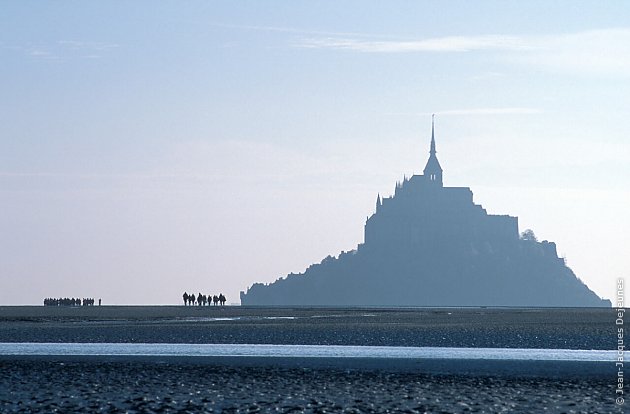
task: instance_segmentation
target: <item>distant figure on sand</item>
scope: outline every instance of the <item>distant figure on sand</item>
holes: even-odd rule
[[[201,293],[197,295],[184,292],[182,296],[184,306],[191,306],[196,304],[199,306],[209,306],[213,305],[215,306],[219,305],[224,306],[226,302],[226,297],[222,293],[218,295],[205,295]],[[99,300],[99,307],[100,305],[100,298]]]
[[[45,298],[43,302],[44,306],[94,306],[94,298],[82,298],[84,299],[76,298]]]
[[[194,294],[189,294],[186,292],[185,291],[182,297],[184,302],[184,305],[189,305],[191,306],[195,304],[196,299]]]

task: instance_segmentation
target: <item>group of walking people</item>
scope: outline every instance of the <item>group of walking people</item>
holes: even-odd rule
[[[226,302],[226,298],[221,292],[218,296],[216,295],[204,295],[200,293],[196,296],[193,294],[189,294],[185,291],[182,297],[185,306],[187,305],[191,306],[195,304],[199,306],[208,306],[212,305],[217,306],[217,305],[224,306]]]
[[[43,302],[44,306],[94,306],[95,302],[95,298],[45,298]],[[101,298],[98,301],[99,307],[101,304]]]

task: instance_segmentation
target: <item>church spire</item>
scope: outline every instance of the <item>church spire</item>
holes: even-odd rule
[[[440,186],[442,186],[442,173],[443,171],[440,165],[436,155],[436,150],[434,128],[434,114],[432,114],[432,126],[431,137],[430,152],[430,156],[424,169],[424,175],[427,180]]]
[[[435,137],[434,132],[434,120],[435,114],[432,114],[432,128],[431,135],[430,154],[434,155],[435,153],[436,155]]]

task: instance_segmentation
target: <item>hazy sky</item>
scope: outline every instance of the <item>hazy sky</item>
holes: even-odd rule
[[[624,1],[474,1],[341,1],[161,1],[58,2],[0,1],[0,304],[37,304],[46,296],[92,296],[110,303],[180,303],[182,291],[226,294],[229,302],[238,302],[238,292],[255,282],[269,282],[362,243],[365,217],[373,213],[376,195],[392,195],[396,181],[422,170],[429,153],[430,113],[435,112],[437,148],[446,186],[471,186],[475,200],[491,213],[518,215],[521,231],[531,227],[540,239],[554,240],[576,274],[601,296],[613,297],[616,277],[629,277],[630,133],[630,2]]]

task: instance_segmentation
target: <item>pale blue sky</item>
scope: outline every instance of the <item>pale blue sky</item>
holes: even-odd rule
[[[171,2],[1,2],[0,14],[0,303],[39,303],[44,296],[96,296],[108,303],[176,303],[184,291],[224,292],[234,303],[240,290],[257,281],[271,281],[360,244],[365,217],[372,213],[376,194],[391,195],[396,180],[422,170],[427,156],[431,113],[435,111],[438,154],[444,169],[445,186],[471,186],[476,198],[490,213],[519,215],[521,230],[531,227],[540,238],[553,240],[578,276],[603,297],[612,297],[616,277],[627,276],[630,188],[630,3],[624,1],[454,2],[277,1]]]

